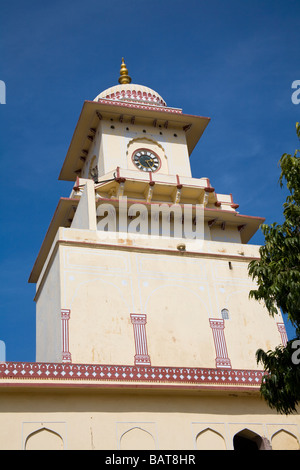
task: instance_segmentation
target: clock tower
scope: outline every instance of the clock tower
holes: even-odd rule
[[[222,371],[243,370],[257,370],[255,351],[260,347],[277,346],[282,339],[283,322],[270,319],[263,306],[249,299],[248,294],[253,285],[248,277],[247,268],[249,261],[258,256],[258,248],[247,243],[264,219],[240,214],[231,194],[219,194],[206,176],[192,177],[190,158],[210,119],[206,117],[184,114],[182,109],[170,107],[158,93],[150,88],[132,83],[123,59],[118,83],[102,92],[92,101],[85,101],[60,174],[60,179],[75,182],[69,198],[61,198],[30,276],[30,281],[36,283],[37,329],[37,362],[159,367],[206,368]]]
[[[207,117],[185,114],[182,109],[169,106],[155,90],[132,82],[123,60],[118,84],[102,92],[93,100],[84,103],[60,173],[60,179],[73,182],[70,196],[60,198],[32,270],[29,281],[36,284],[36,362],[0,362],[0,387],[2,411],[0,415],[0,447],[7,449],[112,449],[116,450],[163,449],[179,450],[214,449],[299,449],[299,415],[281,418],[261,399],[259,391],[264,372],[258,368],[255,357],[257,348],[268,350],[288,341],[281,315],[271,318],[263,305],[249,298],[249,291],[256,287],[248,275],[248,262],[259,257],[259,247],[248,243],[264,219],[240,213],[231,193],[219,194],[206,175],[192,175],[190,163],[194,149],[210,121]]]

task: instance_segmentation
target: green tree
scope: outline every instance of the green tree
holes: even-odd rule
[[[276,223],[270,225],[264,224],[260,226],[265,238],[265,244],[260,247],[260,259],[251,261],[248,268],[249,275],[256,281],[258,287],[249,294],[254,299],[264,301],[270,315],[275,316],[280,310],[284,313],[295,328],[295,338],[289,341],[286,346],[277,346],[274,351],[264,351],[260,348],[256,353],[257,363],[262,363],[266,374],[263,379],[260,390],[262,395],[270,407],[284,414],[290,414],[296,412],[297,406],[300,402],[300,365],[295,354],[295,347],[300,347],[300,215],[300,148],[293,155],[284,153],[279,162],[281,170],[279,181],[281,188],[286,184],[288,195],[283,206],[284,221],[281,225]],[[297,135],[300,141],[300,124],[296,123],[296,129]]]

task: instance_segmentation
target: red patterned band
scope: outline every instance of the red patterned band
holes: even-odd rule
[[[119,365],[78,364],[56,363],[8,362],[0,364],[0,385],[6,383],[4,379],[37,379],[80,380],[118,382],[135,382],[142,383],[146,382],[170,384],[213,385],[218,387],[231,386],[235,387],[238,386],[257,389],[260,385],[264,372],[257,370],[211,369],[203,368],[171,367],[165,367]]]

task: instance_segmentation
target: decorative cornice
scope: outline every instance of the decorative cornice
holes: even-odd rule
[[[181,114],[182,114],[182,110],[178,108],[170,108],[170,107],[145,104],[140,103],[136,104],[128,101],[120,101],[109,99],[99,98],[97,101],[98,103],[103,104],[117,106],[126,107],[136,109],[145,109],[155,111],[159,111],[164,113]]]
[[[62,380],[71,382],[78,381],[84,381],[116,383],[125,384],[135,383],[135,385],[156,384],[161,386],[178,385],[189,385],[203,387],[211,386],[218,388],[249,388],[255,390],[259,388],[264,372],[259,370],[214,369],[189,367],[160,367],[137,365],[111,365],[89,364],[46,363],[24,362],[8,362],[0,364],[0,385],[6,385],[14,378],[18,383],[21,378],[34,382],[45,379],[53,381],[58,381]]]

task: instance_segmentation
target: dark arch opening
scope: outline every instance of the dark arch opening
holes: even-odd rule
[[[234,450],[247,451],[256,451],[262,449],[263,445],[263,441],[261,437],[257,434],[247,429],[244,429],[238,433],[234,436],[233,441]]]

